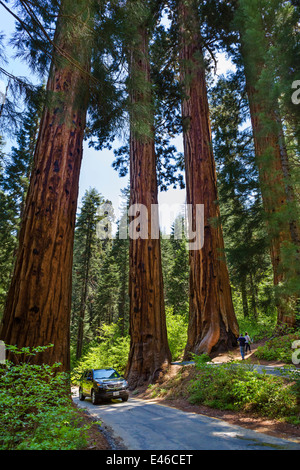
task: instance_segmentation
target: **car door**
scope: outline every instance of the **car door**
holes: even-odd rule
[[[82,390],[83,393],[85,393],[86,387],[86,382],[87,372],[86,370],[82,376],[80,383]]]
[[[88,383],[89,383],[87,379],[88,375],[90,371],[86,371],[83,376],[82,381],[82,389],[84,394],[86,395],[90,393],[90,388],[88,387]]]
[[[93,381],[93,374],[91,370],[89,370],[86,375],[85,382],[85,392],[83,392],[87,395],[89,395],[91,394],[91,390]]]

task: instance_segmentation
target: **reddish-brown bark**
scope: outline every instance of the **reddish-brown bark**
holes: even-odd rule
[[[270,244],[270,253],[273,270],[274,287],[285,281],[285,274],[282,262],[282,249],[286,243],[292,242],[290,226],[287,217],[287,197],[286,193],[280,145],[279,146],[278,125],[275,114],[268,113],[267,118],[270,124],[263,123],[266,118],[266,107],[254,87],[248,84],[247,88],[251,117],[255,148],[256,160],[259,171],[260,185],[264,209],[266,214],[266,221]],[[290,310],[289,305],[288,298],[284,296],[280,296],[277,303],[277,321],[279,325],[282,324],[293,326],[296,319],[294,313]]]
[[[71,300],[71,284],[74,230],[77,204],[79,176],[82,156],[82,147],[88,99],[87,75],[89,71],[90,54],[87,45],[83,46],[80,54],[74,53],[74,45],[79,39],[64,30],[64,21],[63,16],[58,23],[55,40],[57,45],[72,57],[78,59],[81,70],[58,57],[54,58],[47,83],[48,103],[43,112],[35,154],[33,171],[31,177],[19,238],[19,245],[14,272],[7,299],[1,330],[1,338],[6,344],[17,345],[19,349],[25,346],[33,347],[53,344],[54,346],[33,358],[32,362],[52,364],[59,361],[63,370],[68,370],[70,357],[69,331]],[[63,7],[70,6],[70,2],[63,2],[62,7],[64,14],[68,11]]]
[[[148,229],[142,234],[145,239],[130,239],[129,284],[130,310],[130,329],[131,343],[126,376],[132,388],[155,379],[157,375],[171,360],[167,337],[163,290],[163,286],[160,239],[151,237],[152,228],[158,229],[158,217],[151,218],[151,206],[158,203],[158,194],[156,174],[156,158],[154,145],[153,124],[153,115],[151,109],[150,69],[148,53],[148,36],[145,28],[141,28],[139,32],[138,50],[132,51],[130,67],[132,80],[132,87],[130,91],[132,107],[131,120],[130,157],[130,208],[135,204],[142,204],[148,211]],[[142,81],[142,91],[135,82],[135,77]],[[146,115],[140,116],[139,112],[140,107],[146,109]],[[145,134],[143,129],[149,129]],[[140,125],[143,130],[138,129]]]
[[[196,204],[204,204],[204,243],[202,249],[190,250],[190,304],[188,338],[185,354],[186,359],[193,353],[198,354],[204,352],[208,354],[229,349],[236,345],[236,337],[238,333],[238,327],[233,306],[228,272],[224,252],[224,246],[218,201],[216,173],[212,145],[204,62],[199,31],[200,26],[191,2],[181,1],[179,8],[180,34],[181,42],[180,57],[182,81],[186,97],[183,101],[182,107],[187,199],[187,203],[193,205],[193,225],[195,222]]]
[[[285,248],[289,249],[292,242],[297,252],[296,257],[299,258],[299,224],[297,215],[292,213],[295,206],[295,199],[291,182],[288,157],[277,99],[275,93],[273,72],[270,68],[267,59],[270,46],[270,39],[272,35],[269,30],[268,20],[261,9],[256,9],[255,23],[257,28],[256,35],[256,40],[260,47],[253,47],[251,36],[251,20],[243,9],[243,5],[236,1],[237,5],[241,56],[243,61],[254,140],[256,161],[259,172],[259,178],[270,248],[270,255],[273,268],[274,282],[275,287],[283,285],[284,290],[276,289],[277,297],[277,319],[278,325],[294,326],[296,320],[295,311],[296,300],[292,292],[288,293],[289,288],[283,293],[288,284],[288,279],[295,278],[300,274],[294,266],[298,263],[296,259],[288,268],[284,255]]]

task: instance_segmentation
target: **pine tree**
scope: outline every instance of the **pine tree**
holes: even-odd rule
[[[245,0],[240,0],[237,16],[237,22],[241,36],[241,50],[243,59],[256,153],[256,161],[260,175],[260,184],[265,211],[271,250],[271,256],[274,274],[274,284],[277,289],[278,324],[294,326],[295,322],[295,310],[294,295],[289,295],[285,285],[287,280],[298,276],[295,264],[289,255],[289,263],[286,259],[286,253],[291,253],[291,244],[296,242],[294,257],[299,258],[299,222],[294,218],[295,206],[290,187],[286,178],[289,174],[288,165],[288,157],[285,145],[275,81],[268,59],[271,33],[268,28],[273,21],[274,12],[268,1],[256,3]],[[288,187],[290,195],[286,192]]]
[[[4,143],[0,135],[0,318],[2,318],[4,305],[13,267],[13,255],[16,244],[16,231],[14,203],[5,191],[4,188],[5,174],[4,167],[5,155],[3,150],[4,146]]]
[[[76,224],[74,248],[74,264],[75,282],[76,290],[79,294],[77,326],[78,324],[77,336],[76,359],[81,358],[84,335],[84,325],[86,317],[87,305],[90,285],[93,279],[91,271],[93,257],[94,257],[97,250],[97,225],[100,221],[100,217],[97,215],[100,204],[103,203],[103,197],[94,189],[85,192],[82,202],[82,206]]]
[[[170,242],[173,254],[173,262],[170,270],[169,281],[166,287],[167,288],[168,304],[173,307],[173,313],[182,315],[183,316],[188,316],[189,282],[189,254],[187,246],[187,241],[185,232],[184,219],[180,214],[176,218],[172,227]]]
[[[189,255],[186,234],[186,230],[184,216],[179,214],[175,219],[172,225],[170,234],[161,236],[162,256],[163,273],[164,283],[164,293],[166,306],[171,307],[172,311],[175,315],[181,315],[188,318],[189,277]]]
[[[51,59],[54,28],[59,9],[59,2],[55,0],[52,1],[46,0],[26,2],[27,0],[15,2],[13,6],[9,5],[7,1],[1,3],[1,8],[5,9],[15,19],[15,30],[11,37],[6,39],[4,35],[0,34],[0,56],[2,64],[0,68],[0,76],[6,84],[6,91],[4,97],[0,96],[0,129],[3,134],[15,138],[15,132],[19,133],[23,126],[24,122],[24,111],[31,106],[34,101],[37,103],[37,99],[41,98],[40,87],[27,78],[16,76],[5,67],[9,62],[6,51],[5,40],[17,49],[15,56],[29,62],[32,71],[37,73],[44,79]]]
[[[123,202],[123,207],[121,207],[121,214],[115,238],[113,240],[112,251],[119,275],[118,309],[118,321],[120,325],[121,333],[124,337],[128,333],[129,323],[129,298],[128,294],[129,280],[129,243],[128,236],[124,237],[123,232],[128,225],[128,214],[130,193],[129,188],[125,188],[122,192]]]
[[[101,325],[101,322],[106,324],[117,323],[118,319],[119,298],[120,286],[120,277],[121,273],[118,268],[118,265],[115,258],[111,243],[109,243],[105,251],[104,258],[100,272],[100,278],[98,286],[97,304],[98,308],[98,329]]]

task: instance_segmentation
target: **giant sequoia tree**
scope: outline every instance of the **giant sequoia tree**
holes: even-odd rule
[[[275,13],[267,2],[255,2],[247,0],[239,0],[238,4],[237,21],[239,28],[241,40],[241,51],[243,60],[256,155],[256,161],[259,171],[260,184],[266,219],[274,277],[274,283],[276,287],[286,282],[287,276],[296,276],[291,271],[293,264],[290,259],[288,267],[285,257],[285,250],[290,250],[291,242],[295,244],[299,260],[299,222],[290,179],[289,158],[286,148],[274,75],[269,62],[269,50],[272,45],[272,33],[270,29],[273,24]],[[284,295],[279,291],[277,297],[278,323],[293,326],[295,322],[295,309],[290,295]]]
[[[53,43],[53,57],[47,85],[47,103],[43,112],[34,158],[33,168],[19,238],[19,248],[12,280],[7,299],[1,330],[1,338],[8,344],[34,347],[51,343],[55,346],[37,359],[48,363],[60,362],[66,371],[69,367],[70,346],[69,341],[69,333],[71,298],[71,284],[74,228],[77,203],[79,174],[82,156],[82,146],[88,101],[89,79],[91,52],[91,32],[93,25],[92,1],[62,0]]]
[[[218,44],[228,52],[241,73],[245,76],[256,157],[256,166],[259,171],[259,183],[263,199],[268,241],[270,247],[278,314],[278,323],[293,326],[295,322],[295,301],[299,295],[299,203],[297,199],[297,174],[295,170],[298,158],[297,141],[298,127],[295,118],[298,106],[293,105],[291,98],[292,85],[300,73],[297,58],[299,54],[297,9],[294,2],[278,0],[271,1],[265,0],[255,1],[245,0],[217,1],[207,0],[203,7],[209,39],[212,35],[218,39]]]
[[[245,317],[252,315],[257,318],[260,306],[258,293],[261,288],[261,279],[267,279],[267,273],[270,272],[270,283],[272,284],[272,269],[270,261],[264,216],[264,210],[262,205],[258,171],[255,161],[255,154],[251,127],[244,127],[249,118],[249,113],[247,95],[245,91],[244,75],[242,71],[237,71],[234,75],[231,71],[226,77],[221,76],[214,87],[210,91],[210,96],[212,127],[214,135],[214,153],[217,167],[219,195],[227,258],[231,281],[235,291],[241,293],[243,312]],[[269,311],[274,311],[273,296],[267,298]],[[234,305],[238,307],[238,302]]]
[[[224,255],[224,244],[218,203],[217,182],[214,158],[212,150],[212,142],[207,94],[203,48],[203,43],[200,33],[200,25],[197,2],[191,1],[179,1],[178,8],[178,20],[179,24],[181,76],[185,95],[182,104],[183,131],[187,196],[187,203],[192,206],[192,230],[196,231],[196,205],[204,205],[204,247],[190,250],[190,295],[189,299],[190,311],[188,338],[185,354],[186,358],[192,353],[210,353],[229,349],[236,345],[236,337],[238,333],[238,328],[233,306],[228,272]]]
[[[130,309],[130,329],[131,343],[128,364],[126,374],[129,382],[132,387],[144,382],[154,379],[156,375],[171,359],[167,338],[163,291],[163,283],[161,261],[161,250],[159,237],[153,237],[153,229],[158,230],[158,214],[151,214],[151,206],[158,203],[156,171],[156,160],[154,140],[154,116],[150,75],[149,44],[152,19],[150,6],[151,2],[136,2],[128,2],[128,16],[135,26],[129,49],[130,140],[130,207],[137,207],[136,216],[139,212],[137,205],[141,205],[147,210],[149,217],[147,226],[138,225],[130,235],[129,287]]]

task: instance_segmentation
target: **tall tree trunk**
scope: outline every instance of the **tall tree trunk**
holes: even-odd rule
[[[247,73],[247,65],[245,69],[247,81],[247,89],[255,147],[256,160],[259,171],[260,185],[265,213],[268,233],[270,241],[270,253],[273,270],[273,279],[275,288],[285,280],[285,274],[283,266],[282,250],[285,244],[292,241],[291,232],[291,228],[295,227],[294,222],[287,223],[287,199],[282,162],[281,148],[279,144],[278,125],[276,119],[276,115],[270,111],[253,84],[257,84],[257,81],[252,81]],[[284,296],[279,296],[282,298],[277,298],[277,320],[278,324],[285,324],[291,326],[295,325],[295,316],[294,312],[290,310],[288,299]]]
[[[293,214],[289,213],[294,202],[290,180],[283,130],[278,111],[278,103],[272,93],[274,88],[273,73],[266,64],[270,41],[267,35],[268,25],[258,1],[257,8],[253,8],[253,2],[245,2],[239,2],[238,11],[241,53],[244,64],[246,83],[254,139],[256,159],[259,172],[260,184],[270,245],[270,252],[273,269],[275,287],[285,283],[287,276],[295,275],[290,268],[288,274],[284,260],[284,249],[293,242],[297,245],[299,255],[299,228]],[[296,321],[295,308],[293,296],[279,292],[277,296],[277,321],[278,325],[294,326]],[[255,36],[256,48],[252,45],[253,29],[257,32]],[[252,12],[250,17],[248,11],[249,5]]]
[[[249,315],[248,300],[247,296],[246,281],[246,276],[243,276],[242,280],[241,278],[241,285],[240,283],[241,289],[242,298],[243,312],[244,318],[247,318]]]
[[[258,317],[257,306],[257,290],[253,280],[253,276],[251,272],[251,270],[249,274],[250,278],[250,282],[251,296],[251,307],[253,315],[256,321],[257,321]]]
[[[298,274],[299,276],[300,256],[300,234],[299,219],[298,214],[299,210],[297,206],[297,202],[294,189],[291,182],[292,181],[291,172],[291,167],[289,159],[283,127],[283,125],[279,110],[275,114],[277,122],[278,128],[278,139],[280,151],[281,159],[281,163],[285,188],[287,203],[290,207],[291,214],[289,220],[289,224],[291,239],[297,248],[298,270]]]
[[[121,280],[121,286],[119,295],[118,306],[118,314],[119,322],[121,319],[121,335],[125,337],[125,327],[127,319],[125,313],[126,315],[126,305],[127,305],[126,301],[128,290],[128,256],[127,249],[123,256],[123,251],[122,254],[123,263],[122,266],[123,270]]]
[[[130,208],[135,204],[141,204],[148,212],[149,219],[145,234],[140,226],[140,238],[134,239],[138,232],[133,233],[130,240],[129,280],[130,316],[130,329],[131,343],[126,376],[132,388],[155,379],[157,375],[171,360],[167,337],[163,290],[160,238],[152,238],[151,233],[153,228],[158,229],[158,214],[151,218],[151,205],[158,204],[158,192],[156,174],[156,159],[154,143],[153,117],[150,76],[150,66],[148,52],[148,36],[146,27],[140,27],[137,36],[137,43],[131,51],[130,63],[131,85],[130,91],[131,101],[130,171]]]
[[[84,25],[90,21],[89,2],[63,0],[54,40],[57,47],[79,64],[77,68],[54,51],[54,56],[47,85],[48,102],[43,112],[35,154],[33,168],[20,232],[19,245],[14,272],[7,299],[1,330],[1,338],[6,344],[17,345],[19,349],[25,346],[33,347],[53,344],[52,348],[34,357],[32,362],[53,364],[60,361],[62,370],[68,370],[70,366],[70,341],[69,336],[71,300],[71,286],[74,230],[77,202],[79,177],[82,155],[82,146],[88,100],[88,75],[90,68],[90,48]],[[71,23],[76,14],[81,20],[80,29]]]
[[[238,326],[233,307],[228,271],[224,255],[224,244],[218,202],[216,170],[212,148],[212,142],[203,53],[201,45],[200,26],[197,10],[193,5],[193,1],[186,2],[182,0],[179,5],[179,18],[181,43],[180,48],[181,75],[186,97],[183,101],[182,107],[187,196],[187,203],[192,205],[193,211],[193,230],[195,230],[195,224],[196,204],[204,204],[204,244],[202,249],[190,250],[190,302],[188,338],[185,354],[186,359],[192,353],[213,353],[230,349],[236,345],[236,338],[238,334]],[[217,221],[216,226],[213,221]]]

